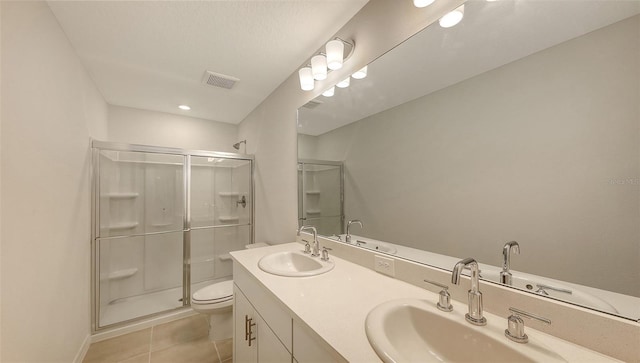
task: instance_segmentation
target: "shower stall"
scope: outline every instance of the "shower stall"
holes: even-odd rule
[[[253,178],[254,156],[222,152],[201,151],[92,141],[93,182],[92,193],[92,291],[93,297],[92,326],[95,331],[189,306],[191,293],[201,287],[232,278],[232,264],[229,252],[241,249],[253,242]]]
[[[343,233],[344,223],[344,167],[342,162],[332,161],[300,159],[298,163],[298,214],[299,226],[314,226],[320,234],[329,236],[335,234],[337,235]]]

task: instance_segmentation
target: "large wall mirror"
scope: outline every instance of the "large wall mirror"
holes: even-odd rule
[[[368,65],[367,78],[351,80],[349,88],[336,88],[333,98],[320,96],[298,110],[298,159],[343,163],[343,189],[334,186],[332,190],[344,190],[344,220],[361,220],[363,225],[351,225],[352,243],[450,270],[458,259],[472,257],[481,262],[482,278],[499,284],[506,242],[517,241],[520,253],[510,255],[511,286],[634,320],[640,318],[640,19],[640,1],[572,1],[502,0],[466,2],[463,21],[449,29],[435,23]],[[344,241],[346,223],[333,223],[339,230],[323,227],[323,233]],[[323,191],[314,184],[315,206],[322,205]],[[306,177],[325,180],[320,169]],[[314,209],[317,218],[324,214],[318,207]]]

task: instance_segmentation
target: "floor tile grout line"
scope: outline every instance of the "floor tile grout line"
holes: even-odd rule
[[[154,328],[156,326],[152,326],[151,329],[149,342],[148,357],[148,363],[151,363],[151,354],[153,338]]]
[[[217,346],[217,342],[215,341],[213,341],[214,347],[216,351],[217,357],[218,355],[218,362],[222,362],[221,356],[219,350]]]

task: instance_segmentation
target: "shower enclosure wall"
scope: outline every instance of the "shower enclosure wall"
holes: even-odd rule
[[[335,234],[341,234],[344,226],[344,181],[343,162],[301,159],[298,162],[298,214],[299,226],[314,226],[320,234],[329,236]]]
[[[230,251],[242,249],[253,241],[253,157],[239,154],[203,151],[197,151],[93,141],[93,223],[92,240],[93,262],[93,327],[95,331],[152,315],[189,306],[192,291],[218,281],[230,279],[232,275]]]

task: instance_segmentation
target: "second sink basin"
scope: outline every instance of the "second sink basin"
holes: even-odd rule
[[[445,313],[435,309],[434,304],[427,301],[414,299],[401,299],[387,302],[377,306],[367,315],[365,328],[368,340],[380,358],[385,362],[564,362],[560,356],[540,346],[529,344],[520,344],[509,341],[504,335],[503,331],[506,326],[506,320],[503,321],[505,327],[499,328],[496,321],[484,327],[473,326],[465,322],[463,314]]]
[[[266,272],[277,275],[291,277],[299,277],[312,276],[328,272],[334,268],[334,261],[324,261],[299,252],[286,251],[270,254],[263,257],[259,260],[258,265],[260,269]]]

